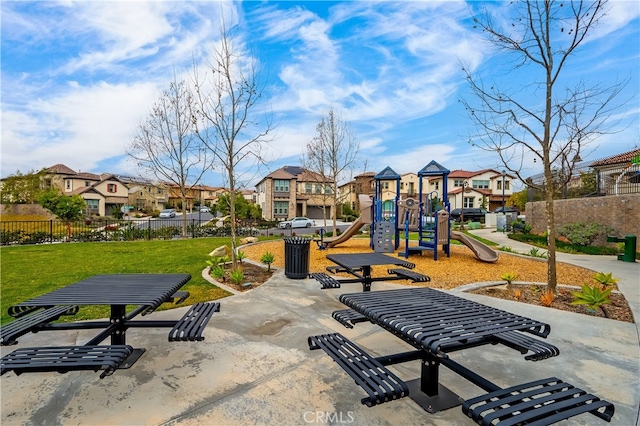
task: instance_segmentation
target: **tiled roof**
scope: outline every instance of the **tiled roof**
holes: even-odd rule
[[[77,173],[72,177],[75,179],[79,179],[92,180],[101,181],[102,180],[100,175],[95,174],[86,172],[82,172],[81,173]]]
[[[59,174],[74,175],[77,173],[76,172],[68,167],[62,164],[57,164],[55,165],[50,167],[46,169],[47,174],[48,173]]]
[[[636,156],[640,155],[640,149],[636,149],[631,151],[619,154],[602,159],[591,163],[590,167],[613,165],[628,163]]]

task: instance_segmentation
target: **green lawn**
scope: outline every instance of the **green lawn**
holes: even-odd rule
[[[79,243],[5,247],[0,247],[0,308],[2,313],[0,323],[3,324],[10,320],[7,310],[9,306],[98,274],[147,273],[188,273],[193,278],[181,289],[188,291],[192,296],[184,303],[189,304],[230,296],[228,292],[212,285],[200,276],[207,264],[208,254],[215,248],[225,244],[230,245],[230,238],[201,238],[201,239],[92,243]],[[108,307],[81,307],[79,313],[73,317],[62,317],[62,319],[91,319],[108,317]],[[177,305],[166,303],[159,309],[169,309]]]

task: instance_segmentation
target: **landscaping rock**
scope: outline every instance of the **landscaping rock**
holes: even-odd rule
[[[240,241],[241,244],[244,245],[253,243],[258,242],[258,238],[256,237],[246,237],[241,240]]]
[[[212,251],[212,252],[208,254],[213,257],[223,257],[231,254],[231,250],[228,246],[224,245],[217,248]]]

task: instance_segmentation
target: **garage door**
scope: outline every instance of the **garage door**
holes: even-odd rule
[[[315,206],[307,206],[307,217],[311,219],[322,219],[323,217],[323,210],[321,207]],[[327,210],[327,218],[329,218],[330,213],[328,209]]]

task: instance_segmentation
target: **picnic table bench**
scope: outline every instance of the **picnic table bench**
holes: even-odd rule
[[[328,289],[341,288],[342,284],[361,283],[363,288],[363,292],[369,292],[373,282],[407,279],[416,282],[427,282],[431,280],[428,276],[409,270],[415,268],[415,264],[407,261],[396,258],[380,253],[353,253],[349,254],[332,254],[325,256],[338,266],[329,266],[325,269],[332,274],[341,273],[350,273],[355,278],[335,278],[324,273],[311,273],[307,275],[321,283],[321,289]],[[372,265],[394,265],[403,267],[387,269],[388,276],[372,276]]]
[[[168,341],[204,341],[203,331],[214,313],[221,309],[218,302],[196,303],[178,320],[135,320],[138,315],[148,315],[165,302],[183,303],[189,296],[188,292],[178,290],[192,278],[187,274],[124,274],[119,275],[98,275],[15,305],[9,308],[9,313],[17,319],[1,327],[0,345],[12,345],[17,343],[17,338],[31,332],[55,330],[76,330],[99,329],[98,334],[83,345],[22,348],[2,357],[0,361],[0,375],[14,370],[17,374],[48,371],[63,372],[78,370],[104,370],[100,378],[110,375],[117,369],[131,367],[146,349],[132,347],[125,342],[128,328],[169,327]],[[51,323],[63,315],[72,315],[78,312],[79,305],[110,305],[110,316],[108,320],[70,322],[66,323]],[[127,305],[134,305],[133,310],[126,312]],[[110,339],[110,345],[101,344],[105,339]]]
[[[560,351],[555,346],[537,339],[548,335],[551,327],[547,324],[429,288],[413,288],[364,293],[342,294],[339,300],[350,308],[334,311],[332,317],[349,329],[359,322],[370,322],[383,328],[413,346],[416,350],[374,357],[338,332],[308,337],[308,343],[311,350],[321,349],[343,368],[367,394],[361,403],[372,406],[409,396],[428,412],[432,413],[460,405],[461,399],[439,381],[439,365],[446,367],[488,392],[484,395],[467,400],[462,407],[463,412],[480,424],[550,424],[587,412],[607,421],[611,420],[615,410],[612,404],[556,378],[550,378],[522,384],[503,389],[449,357],[449,353],[490,344],[501,344],[519,351],[528,361],[539,361],[558,355]],[[386,366],[415,360],[421,360],[421,377],[405,383]]]

